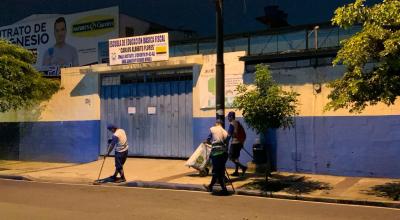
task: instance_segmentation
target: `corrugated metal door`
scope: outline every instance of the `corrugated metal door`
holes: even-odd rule
[[[106,150],[106,141],[112,134],[106,130],[107,123],[113,123],[122,128],[126,131],[130,147],[129,151],[129,155],[134,156],[175,157],[189,157],[193,150],[192,125],[192,80],[186,80],[184,81],[173,81],[163,82],[141,83],[122,85],[114,85],[102,86],[101,93],[101,154],[104,154]]]

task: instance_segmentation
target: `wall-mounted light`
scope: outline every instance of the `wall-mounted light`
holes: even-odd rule
[[[85,99],[85,104],[89,105],[90,107],[91,103],[91,100],[88,98]]]
[[[320,93],[321,91],[321,83],[313,83],[313,89],[315,93]]]

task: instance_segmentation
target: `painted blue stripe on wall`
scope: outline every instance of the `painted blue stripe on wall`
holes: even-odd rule
[[[296,125],[295,129],[284,131],[278,129],[276,137],[278,145],[277,158],[277,164],[278,170],[287,171],[292,171],[349,176],[358,176],[387,177],[396,178],[400,177],[400,165],[399,161],[400,151],[400,116],[346,116],[338,117],[298,117],[296,120]]]
[[[57,122],[25,122],[21,123],[20,136],[19,156],[20,160],[44,161],[53,162],[63,162],[82,163],[97,160],[99,154],[100,126],[100,120],[92,120],[90,121],[79,121]]]
[[[351,176],[361,176],[400,178],[400,165],[399,161],[400,153],[400,116],[333,116],[331,117],[296,117],[296,127],[285,130],[280,129],[269,132],[267,141],[272,145],[272,157],[276,160],[275,165],[279,171],[299,172]],[[208,132],[208,128],[213,124],[215,118],[194,118],[194,140],[195,145],[205,139]],[[253,132],[248,132],[248,137],[246,145],[246,149],[250,150],[252,143],[256,136]],[[250,162],[250,158],[242,151],[241,162]]]

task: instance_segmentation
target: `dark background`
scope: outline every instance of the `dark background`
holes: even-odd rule
[[[0,26],[8,25],[33,14],[67,14],[113,6],[119,6],[120,12],[121,13],[147,20],[176,29],[183,29],[196,31],[199,36],[210,36],[214,35],[215,29],[215,5],[214,0],[61,0],[2,0],[0,4]],[[265,16],[264,7],[270,5],[277,5],[283,12],[287,13],[287,20],[290,25],[306,24],[324,22],[330,21],[336,8],[345,4],[353,2],[352,0],[224,0],[225,33],[238,33],[265,29],[269,27],[256,20],[256,17]],[[368,0],[367,4],[373,4],[381,1],[377,0]]]

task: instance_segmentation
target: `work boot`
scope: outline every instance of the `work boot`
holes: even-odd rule
[[[218,192],[220,193],[217,194],[224,196],[230,195],[229,191],[225,188],[226,189],[224,189]]]
[[[235,172],[230,175],[232,176],[239,176],[239,172],[237,171],[235,171]]]
[[[203,186],[206,190],[208,192],[212,192],[212,186],[204,184],[203,185]]]

